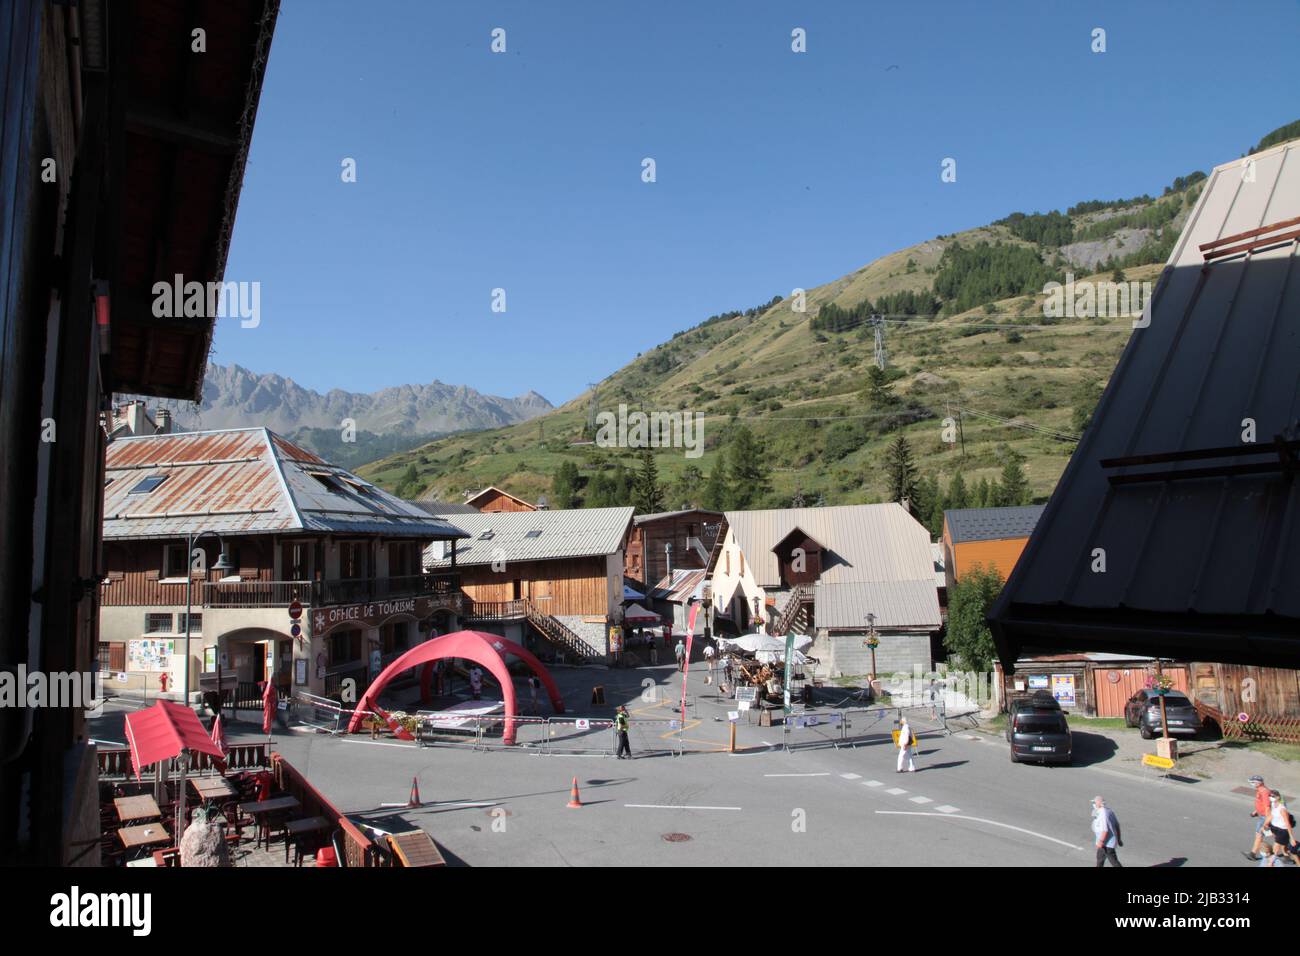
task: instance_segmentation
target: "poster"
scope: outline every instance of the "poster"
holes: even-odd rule
[[[1075,705],[1075,677],[1071,674],[1053,674],[1051,678],[1053,696],[1061,706]]]
[[[1040,689],[1046,690],[1049,686],[1049,680],[1047,675],[1030,675],[1028,679],[1028,685],[1031,690]]]
[[[155,672],[166,671],[170,666],[170,657],[176,653],[174,640],[152,639],[128,640],[127,652],[128,658],[127,671]]]

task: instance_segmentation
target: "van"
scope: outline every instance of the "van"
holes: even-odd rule
[[[1013,701],[1008,713],[1006,734],[1011,762],[1016,763],[1023,761],[1070,764],[1072,757],[1072,737],[1066,718],[1057,701],[1045,694]]]

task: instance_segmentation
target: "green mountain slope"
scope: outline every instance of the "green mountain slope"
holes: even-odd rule
[[[1063,212],[1016,214],[984,227],[933,239],[882,257],[849,275],[807,290],[803,313],[788,294],[751,309],[715,316],[639,356],[596,386],[595,410],[681,411],[704,414],[704,455],[688,459],[681,449],[658,449],[652,454],[667,507],[711,503],[704,479],[722,466],[731,485],[733,465],[719,466],[739,430],[747,429],[760,441],[770,486],[748,500],[749,507],[881,501],[892,496],[886,449],[899,433],[907,437],[922,483],[914,497],[929,524],[944,501],[941,493],[959,471],[967,488],[997,481],[1009,459],[1021,462],[1028,487],[1013,498],[1043,500],[1051,493],[1131,331],[1132,316],[1045,318],[1043,284],[1072,272],[1077,280],[1154,282],[1198,194],[1204,173],[1176,179],[1160,197],[1084,202]],[[590,445],[591,392],[524,424],[446,438],[360,468],[362,475],[399,494],[460,500],[462,492],[495,483],[529,499],[549,495],[553,506],[635,503],[630,485],[639,464],[636,450]],[[867,386],[876,348],[869,313],[883,314],[888,381],[874,401]],[[944,418],[960,419],[960,441],[945,441]]]

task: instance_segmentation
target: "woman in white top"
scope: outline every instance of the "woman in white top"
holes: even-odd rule
[[[1273,790],[1270,794],[1270,804],[1269,827],[1274,840],[1273,855],[1277,857],[1290,857],[1292,862],[1300,863],[1300,852],[1297,848],[1292,817],[1279,790]]]

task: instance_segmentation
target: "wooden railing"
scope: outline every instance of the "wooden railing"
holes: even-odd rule
[[[815,586],[810,584],[801,584],[794,587],[785,606],[778,616],[773,619],[769,633],[773,635],[784,635],[788,633],[803,606],[813,603],[815,595]]]
[[[465,618],[470,620],[489,621],[497,621],[518,620],[526,617],[525,602],[521,600],[502,601],[498,602],[474,601],[466,601]]]
[[[523,601],[524,609],[527,620],[550,642],[568,651],[580,660],[597,661],[602,659],[603,655],[555,617],[542,611],[530,601]]]
[[[226,581],[204,582],[202,586],[203,606],[225,608],[252,607],[284,607],[296,600],[307,606],[335,605],[422,595],[449,596],[459,593],[460,577],[458,573],[423,573],[388,577],[310,581]]]
[[[383,852],[354,824],[308,782],[306,778],[278,753],[271,753],[272,769],[278,788],[300,800],[302,817],[321,816],[332,822],[342,833],[345,864],[349,867],[373,867],[391,864],[388,854]]]
[[[264,769],[270,766],[266,742],[234,744],[230,747],[225,762],[226,772],[254,769]],[[127,779],[135,776],[129,748],[98,748],[97,752],[99,779]],[[214,757],[204,753],[190,753],[188,769],[192,773],[216,769]],[[177,772],[176,762],[173,757],[163,762],[163,774],[166,779],[172,778]],[[154,773],[151,765],[148,772]]]

